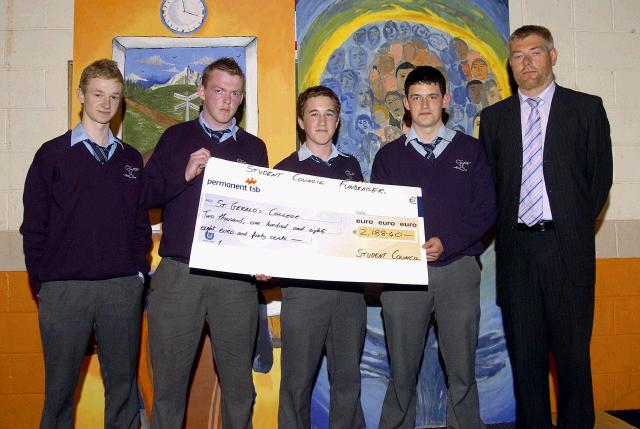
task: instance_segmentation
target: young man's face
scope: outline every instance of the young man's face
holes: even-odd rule
[[[442,118],[442,110],[448,106],[451,97],[447,94],[443,96],[438,84],[434,83],[427,84],[423,83],[417,83],[410,86],[408,94],[406,94],[404,101],[405,108],[410,111],[413,126],[421,128],[431,128],[439,124]]]
[[[527,95],[536,95],[547,87],[554,80],[553,69],[557,59],[557,52],[555,48],[548,49],[543,38],[535,34],[533,34],[521,39],[515,39],[509,44],[510,54],[509,62],[512,69],[514,78],[517,83],[519,88]]]
[[[323,146],[332,144],[333,137],[338,127],[339,121],[339,115],[333,100],[326,96],[317,96],[308,99],[304,105],[302,118],[298,118],[298,123],[300,127],[306,134],[306,144],[311,147],[316,146]]]
[[[234,75],[217,69],[210,72],[206,87],[199,85],[198,89],[198,93],[203,102],[203,114],[205,122],[216,129],[221,129],[228,128],[237,110],[243,99],[243,86],[244,82],[242,76]]]
[[[97,77],[89,79],[84,92],[79,87],[77,93],[78,99],[83,105],[83,120],[88,120],[98,124],[109,124],[111,120],[118,110],[122,98],[123,86],[117,79],[105,79]]]
[[[390,113],[396,120],[400,121],[404,115],[404,109],[401,97],[396,94],[392,94],[385,97],[385,103]]]

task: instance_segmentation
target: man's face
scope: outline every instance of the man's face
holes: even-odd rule
[[[526,95],[537,95],[549,85],[554,80],[553,69],[557,59],[557,52],[555,48],[548,49],[543,38],[535,33],[522,39],[515,39],[509,44],[510,54],[509,62],[512,69],[514,78],[522,92]]]
[[[457,55],[460,60],[466,60],[468,55],[469,49],[467,43],[462,40],[456,37],[453,41],[455,49]]]
[[[367,36],[369,43],[373,46],[377,46],[377,45],[380,41],[380,31],[377,27],[373,26],[375,27],[370,27],[367,32]]]
[[[401,97],[396,94],[390,94],[385,99],[385,103],[390,113],[396,120],[400,121],[404,115],[404,108]]]
[[[447,94],[443,96],[439,86],[435,83],[428,84],[422,83],[417,83],[410,86],[408,94],[406,94],[404,101],[405,108],[410,111],[413,126],[421,128],[432,128],[441,122],[443,108],[447,107],[451,97]]]
[[[301,129],[305,132],[306,138],[306,144],[310,146],[323,146],[331,144],[339,123],[339,115],[333,100],[326,96],[318,96],[310,98],[305,102],[303,110],[303,117],[298,119],[298,123]]]
[[[367,64],[367,56],[366,52],[363,47],[358,46],[354,46],[349,50],[350,58],[350,63],[353,68],[357,70],[361,70],[365,68]]]
[[[243,86],[244,82],[242,76],[234,75],[217,69],[210,72],[206,87],[199,85],[198,89],[198,93],[203,102],[203,114],[205,122],[216,129],[223,129],[229,126],[237,110],[243,99]]]
[[[122,98],[123,86],[118,80],[112,79],[105,79],[97,77],[89,79],[84,92],[79,87],[77,91],[77,96],[79,100],[83,105],[83,119],[92,121],[97,124],[109,124],[117,111]]]
[[[470,100],[475,104],[480,104],[482,99],[482,91],[483,87],[482,83],[476,83],[478,84],[473,84],[469,85],[468,90],[468,95]]]
[[[486,86],[486,91],[487,101],[489,105],[492,105],[496,103],[501,100],[501,97],[499,89],[496,85]]]
[[[339,73],[344,68],[345,62],[345,57],[343,49],[336,49],[331,55],[328,61],[327,67],[330,73],[335,75]]]
[[[360,86],[357,90],[358,103],[360,107],[365,108],[369,107],[372,103],[371,90],[368,88],[364,86]]]
[[[404,87],[406,79],[408,75],[412,70],[413,69],[402,69],[398,70],[396,74],[397,86],[397,90],[402,93],[404,93]]]

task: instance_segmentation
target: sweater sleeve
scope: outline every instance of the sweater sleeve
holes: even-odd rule
[[[39,277],[41,263],[44,257],[46,250],[50,217],[50,211],[52,196],[53,181],[55,180],[55,158],[46,145],[38,150],[28,171],[25,183],[23,197],[24,214],[20,232],[23,237],[23,248],[25,256],[25,261],[33,294],[38,295],[41,285]]]
[[[167,130],[160,138],[156,147],[143,172],[142,203],[145,208],[152,208],[161,206],[181,193],[190,185],[185,179],[185,170],[188,160],[180,160],[172,149],[175,144]]]
[[[444,261],[459,254],[477,242],[495,223],[497,213],[495,187],[486,153],[483,147],[479,143],[474,163],[472,184],[472,199],[469,206],[469,212],[462,214],[462,222],[458,223],[455,232],[439,237],[443,244],[444,252],[439,260]]]

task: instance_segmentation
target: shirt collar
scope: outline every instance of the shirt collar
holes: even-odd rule
[[[228,128],[230,130],[230,134],[228,133],[223,134],[219,141],[221,142],[229,138],[231,135],[235,141],[236,140],[236,136],[238,129],[237,122],[234,116]],[[213,130],[213,127],[208,124],[204,118],[202,111],[199,116],[199,122],[207,134],[206,127]]]
[[[527,99],[532,98],[541,98],[541,106],[550,106],[555,90],[556,86],[555,81],[552,81],[541,93],[534,97],[530,97],[523,94],[519,88],[518,91],[518,95],[521,107],[525,104]]]
[[[298,160],[303,161],[309,158],[314,155],[304,143],[298,151]],[[328,161],[339,156],[345,156],[345,157],[349,156],[342,153],[332,144],[332,149],[328,159],[326,160]]]
[[[431,143],[437,139],[438,137],[447,142],[450,143],[453,139],[455,137],[456,131],[445,127],[443,123],[441,123],[436,136],[432,142],[421,142],[415,130],[414,126],[412,126],[407,134],[405,142],[405,146],[409,144],[412,141],[417,141],[421,143]]]
[[[79,124],[72,130],[71,137],[71,145],[72,147],[78,143],[82,142],[87,139],[93,141],[84,129],[81,123],[77,123]],[[112,134],[111,129],[108,129],[108,139],[109,145],[116,143],[121,149],[124,149],[123,143],[117,138]]]

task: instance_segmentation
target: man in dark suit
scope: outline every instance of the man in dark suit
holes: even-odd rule
[[[498,201],[497,237],[496,241],[498,298],[502,311],[515,382],[517,428],[551,428],[548,376],[550,350],[553,354],[557,369],[559,393],[557,427],[565,429],[594,428],[594,413],[589,348],[593,321],[595,270],[595,221],[607,198],[612,181],[612,159],[609,123],[600,98],[561,87],[555,83],[553,71],[557,56],[550,30],[539,26],[522,26],[509,37],[510,64],[518,89],[518,93],[482,111],[479,138],[486,147],[496,181]]]

